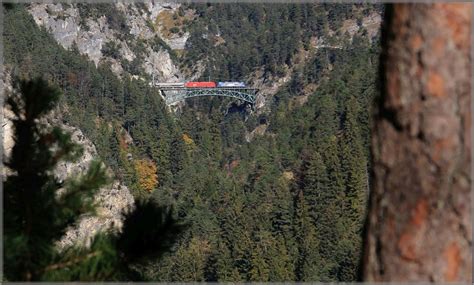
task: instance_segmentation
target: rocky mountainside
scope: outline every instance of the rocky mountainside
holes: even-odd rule
[[[109,6],[98,13],[89,13],[88,5],[70,4],[31,4],[28,10],[38,25],[47,29],[64,48],[69,49],[75,46],[81,54],[85,55],[97,65],[105,62],[110,64],[112,71],[119,77],[123,76],[125,72],[132,76],[138,77],[145,74],[158,81],[175,82],[185,80],[175,62],[171,59],[170,50],[174,49],[178,50],[183,49],[189,34],[185,33],[180,36],[176,35],[165,37],[155,23],[157,16],[172,13],[178,9],[179,4],[149,3],[144,5],[119,3]],[[129,64],[139,65],[130,70]]]
[[[123,216],[134,208],[134,199],[127,186],[117,180],[113,180],[108,186],[101,189],[95,196],[95,201],[98,205],[96,215],[82,217],[77,225],[66,232],[65,236],[58,242],[60,248],[72,245],[75,243],[83,243],[88,245],[91,238],[99,232],[107,230],[120,231],[122,226]],[[55,175],[60,182],[70,177],[74,177],[84,172],[88,167],[91,161],[98,158],[97,152],[95,146],[90,140],[86,138],[80,130],[71,126],[61,125],[62,128],[72,134],[72,140],[84,147],[84,154],[74,163],[60,163],[55,170]],[[113,174],[109,168],[109,175],[113,177]]]
[[[197,60],[190,66],[181,62],[180,55],[193,48],[189,41],[193,27],[199,16],[194,9],[180,3],[156,3],[152,2],[128,4],[119,2],[111,5],[106,9],[97,4],[93,10],[90,6],[77,4],[31,4],[28,10],[38,25],[47,29],[61,46],[67,49],[76,47],[80,53],[85,55],[97,65],[105,63],[110,64],[111,70],[121,78],[124,74],[150,82],[179,82],[197,79],[202,76],[206,68],[206,60]],[[349,48],[354,36],[364,31],[369,41],[378,36],[381,19],[380,13],[374,12],[361,17],[360,21],[353,19],[345,19],[337,30],[329,29],[326,36],[318,34],[310,35],[310,52],[301,49],[293,56],[292,64],[283,65],[284,72],[277,75],[266,74],[260,67],[244,77],[249,84],[260,89],[255,107],[260,112],[269,112],[268,103],[281,87],[288,83],[297,70],[303,68],[317,49],[336,49]],[[209,32],[201,37],[217,39],[214,46],[223,44],[219,31],[213,32],[207,28]],[[310,88],[305,96],[315,90]]]

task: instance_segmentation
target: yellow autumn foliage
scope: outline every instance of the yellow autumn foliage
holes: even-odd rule
[[[294,173],[291,171],[284,171],[282,175],[286,180],[294,180]]]
[[[184,141],[186,145],[194,145],[194,142],[191,137],[188,136],[190,135],[184,134],[182,135],[183,141]]]
[[[158,180],[157,169],[156,165],[153,161],[146,159],[135,160],[135,170],[137,174],[138,178],[138,182],[141,189],[151,192],[155,189],[158,184]]]

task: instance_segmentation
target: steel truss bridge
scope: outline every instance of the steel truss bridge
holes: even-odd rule
[[[205,88],[201,88],[171,87],[167,87],[159,86],[159,84],[156,84],[165,100],[165,101],[168,106],[180,101],[182,101],[189,98],[206,96],[210,96],[214,97],[218,96],[235,98],[249,103],[253,106],[256,100],[256,94],[259,90],[255,88],[245,87],[227,87]]]

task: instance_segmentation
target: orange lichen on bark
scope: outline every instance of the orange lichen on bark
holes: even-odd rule
[[[426,200],[425,199],[421,199],[417,204],[415,208],[414,213],[411,220],[411,223],[416,226],[421,226],[425,222],[428,215],[428,204]]]
[[[429,213],[428,208],[428,202],[424,199],[420,199],[417,203],[413,211],[405,232],[401,235],[397,245],[400,252],[400,256],[404,259],[411,261],[417,260],[416,243],[418,238],[417,237],[422,226],[425,222],[427,218]]]
[[[441,75],[435,72],[431,72],[428,77],[427,82],[427,89],[430,94],[436,97],[444,97],[446,94],[444,85],[444,81]]]
[[[403,24],[409,20],[410,11],[410,7],[408,5],[400,4],[393,4],[393,8],[394,12],[393,22],[392,26],[397,28],[400,33],[401,34],[405,34],[407,30],[407,27]]]
[[[371,282],[403,281],[416,282],[426,281],[439,282],[446,281],[472,282],[472,266],[470,250],[472,239],[469,218],[472,211],[469,190],[469,172],[472,167],[469,158],[471,151],[470,118],[471,66],[470,47],[472,4],[407,4],[388,5],[385,16],[385,34],[382,57],[383,96],[374,117],[372,132],[373,175],[371,193],[371,207],[368,217],[367,240],[364,267],[364,280]]]
[[[434,151],[432,157],[433,161],[437,163],[439,163],[442,158],[442,156],[446,151],[448,149],[453,147],[453,140],[450,136],[445,138],[439,139],[435,141],[433,145]]]
[[[400,87],[400,80],[398,74],[395,70],[392,70],[392,72],[388,72],[389,76],[388,75],[386,79],[387,85],[387,94],[388,92],[387,100],[385,103],[386,107],[393,108],[397,107],[401,105],[401,101],[399,97],[395,95],[399,93]]]
[[[442,56],[445,50],[446,42],[446,40],[442,37],[435,37],[437,38],[433,39],[431,46],[433,53],[439,56]]]
[[[446,15],[445,17],[447,26],[451,31],[455,44],[459,47],[465,47],[470,45],[470,36],[471,34],[469,30],[471,29],[472,9],[472,3],[452,3],[448,4],[444,3],[438,3],[440,11],[444,11]]]
[[[459,266],[461,262],[460,250],[457,244],[453,242],[445,248],[444,254],[443,254],[447,264],[445,269],[444,274],[445,281],[457,281],[458,277]]]
[[[418,51],[422,47],[423,41],[420,35],[413,35],[415,36],[411,37],[410,43],[413,50]]]
[[[404,259],[408,260],[413,261],[416,259],[416,253],[414,241],[414,237],[412,234],[408,233],[403,233],[405,234],[402,234],[398,242],[398,248],[400,252],[400,256]]]

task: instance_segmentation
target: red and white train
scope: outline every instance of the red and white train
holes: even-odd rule
[[[209,82],[201,81],[203,82],[197,81],[196,82],[174,83],[158,83],[155,85],[159,87],[172,88],[179,88],[183,87],[188,88],[239,88],[246,87],[246,84],[243,82],[215,82],[207,81]]]

